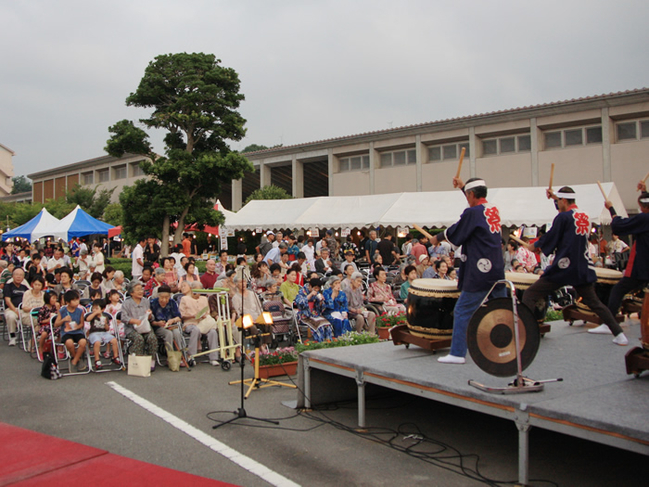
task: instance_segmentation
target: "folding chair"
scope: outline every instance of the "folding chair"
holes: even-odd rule
[[[262,306],[263,310],[270,313],[273,320],[273,324],[271,328],[272,340],[271,348],[276,348],[281,341],[289,341],[290,339],[291,324],[293,319],[293,312],[291,308],[288,314],[284,304],[280,299],[270,299],[266,300],[262,298]]]
[[[70,366],[72,358],[69,353],[65,344],[61,342],[61,335],[57,336],[54,331],[55,327],[54,325],[56,318],[56,314],[51,318],[52,342],[55,359],[63,376],[85,375],[91,373],[91,368],[90,355],[88,351],[88,344],[86,345],[86,349],[83,356],[80,359],[78,365],[85,358],[87,365],[87,369],[81,372],[70,372]],[[67,367],[62,366],[62,362],[67,362]],[[64,374],[63,370],[68,370]],[[79,346],[75,345],[75,349]]]
[[[96,367],[96,361],[102,358],[108,359],[112,355],[112,348],[110,344],[102,344],[100,347],[100,357],[94,357],[94,348],[90,343],[88,333],[85,334],[88,341],[87,346],[87,353],[95,358],[90,360],[92,371],[96,373],[111,372],[117,372],[125,369],[124,362],[124,357],[118,334],[118,328],[116,319],[108,313],[104,312],[103,315],[110,324],[109,331],[113,329],[113,334],[117,340],[117,346],[119,365],[114,363],[110,360],[106,362],[106,365],[102,364],[101,370]]]
[[[19,315],[18,313],[17,331],[20,341],[20,345],[24,352],[31,353],[31,348],[32,334],[31,319],[30,315],[22,310],[22,303],[18,306]],[[25,325],[23,322],[23,318],[29,318],[30,325]]]
[[[43,361],[43,358],[40,352],[38,345],[39,334],[37,334],[38,319],[38,315],[41,309],[40,307],[31,310],[30,315],[30,320],[32,340],[32,346],[31,357],[38,359],[39,363]]]

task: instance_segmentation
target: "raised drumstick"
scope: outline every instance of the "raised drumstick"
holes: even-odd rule
[[[552,191],[553,179],[555,165],[553,162],[551,165],[551,170],[550,174],[549,185],[548,189]]]
[[[527,246],[528,244],[528,243],[519,238],[512,234],[511,235],[510,233],[509,238],[524,246]]]
[[[647,173],[647,175],[643,178],[642,183],[646,183],[647,179],[649,179],[649,173]],[[638,191],[640,191],[640,187],[639,186]]]
[[[428,238],[431,239],[434,237],[429,233],[423,229],[423,228],[416,224],[412,224],[412,227],[419,231],[422,234]]]
[[[597,181],[598,186],[600,190],[605,201],[607,202],[608,200],[607,196],[600,182],[601,181]]]
[[[460,176],[463,160],[465,155],[466,149],[464,146],[461,151],[460,157],[459,160],[458,167],[457,171],[456,178],[459,178]]]

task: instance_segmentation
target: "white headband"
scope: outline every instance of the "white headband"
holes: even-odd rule
[[[576,193],[570,193],[558,192],[554,195],[558,198],[560,198],[572,200],[576,199]]]
[[[486,184],[484,180],[476,180],[466,184],[463,189],[466,192],[473,189],[477,187],[486,187]]]
[[[649,198],[640,198],[639,201],[641,203],[645,203],[643,204],[649,203]]]

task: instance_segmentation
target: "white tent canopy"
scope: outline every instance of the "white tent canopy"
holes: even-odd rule
[[[382,226],[389,227],[417,225],[431,227],[447,227],[456,222],[468,203],[460,190],[452,191],[382,194],[378,195],[326,197],[282,200],[253,200],[235,214],[226,216],[225,227],[234,230],[276,229],[287,228],[305,229],[312,228],[357,228]],[[524,187],[520,188],[489,188],[487,200],[499,208],[502,224],[506,226],[541,225],[551,223],[557,213],[552,201],[546,198],[545,187]],[[611,220],[609,213],[604,206],[604,199],[596,183],[571,186],[576,192],[576,202],[580,210],[587,213],[593,224],[609,224]],[[620,216],[627,216],[624,206],[614,183],[602,183],[604,190]]]

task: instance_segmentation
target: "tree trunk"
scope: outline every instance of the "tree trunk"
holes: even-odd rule
[[[178,225],[175,231],[174,236],[174,246],[182,241],[182,235],[184,231],[185,225],[185,219],[188,213],[188,208],[185,208],[180,215],[178,221]]]
[[[161,256],[169,256],[169,236],[170,220],[168,215],[165,215],[163,221],[162,235],[161,242]]]

